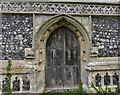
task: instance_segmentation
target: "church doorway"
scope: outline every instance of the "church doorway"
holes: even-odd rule
[[[47,41],[46,48],[46,66],[45,73],[46,71],[45,78],[46,88],[55,88],[72,87],[78,87],[80,82],[80,47],[79,42],[75,34],[69,29],[65,27],[61,27],[57,29],[56,29],[49,37]]]

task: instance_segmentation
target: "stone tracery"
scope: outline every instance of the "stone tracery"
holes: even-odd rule
[[[52,13],[56,14],[57,13],[75,14],[119,14],[120,12],[120,10],[119,5],[115,4],[116,5],[107,5],[91,4],[76,4],[64,3],[66,4],[62,3],[40,3],[24,2],[18,2],[20,3],[12,2],[1,2],[1,11],[4,12],[17,12],[15,13],[24,12],[22,13],[26,12],[41,13],[48,13],[46,14]]]

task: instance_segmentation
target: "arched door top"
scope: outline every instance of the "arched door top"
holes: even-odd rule
[[[64,26],[73,31],[78,38],[82,37],[82,38],[85,42],[85,44],[89,46],[90,43],[89,42],[90,39],[89,38],[87,31],[81,23],[71,16],[63,14],[59,15],[58,15],[54,17],[53,17],[47,21],[41,26],[40,27],[37,31],[37,32],[34,37],[34,42],[35,46],[34,44],[35,48],[36,48],[40,47],[38,43],[39,43],[44,40],[46,42],[47,39],[52,32],[56,29],[62,26]],[[45,43],[44,45],[46,45]]]

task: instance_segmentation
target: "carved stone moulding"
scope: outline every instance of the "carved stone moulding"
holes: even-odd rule
[[[43,3],[39,2],[4,2],[4,1],[0,3],[0,11],[3,13],[9,12],[10,13],[37,13],[52,14],[59,14],[63,13],[68,14],[83,14],[83,15],[87,14],[87,15],[91,14],[95,15],[94,14],[98,15],[96,14],[109,14],[118,15],[120,13],[120,9],[119,5],[115,4],[91,4],[77,3],[71,4],[73,3],[47,3],[41,2]]]

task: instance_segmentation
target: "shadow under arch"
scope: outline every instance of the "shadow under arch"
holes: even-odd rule
[[[81,67],[84,67],[89,61],[90,44],[90,39],[87,31],[82,24],[73,17],[68,15],[62,14],[60,15],[58,15],[53,17],[48,20],[41,26],[39,28],[37,31],[37,32],[34,37],[34,44],[35,56],[35,60],[37,60],[38,70],[39,71],[40,71],[38,75],[39,75],[37,81],[38,79],[38,85],[39,83],[38,88],[39,88],[38,90],[42,89],[44,92],[45,88],[45,71],[46,55],[46,45],[49,38],[52,33],[57,29],[61,27],[65,27],[69,29],[73,32],[74,32],[74,33],[77,38],[79,42],[80,48],[80,58],[81,68],[83,69],[80,69],[82,74],[80,75],[84,75],[85,70],[86,69]],[[81,77],[81,81],[82,80],[84,81],[85,77]],[[85,82],[83,82],[84,85]],[[40,85],[41,83],[41,87]],[[38,52],[40,53],[37,53]]]

